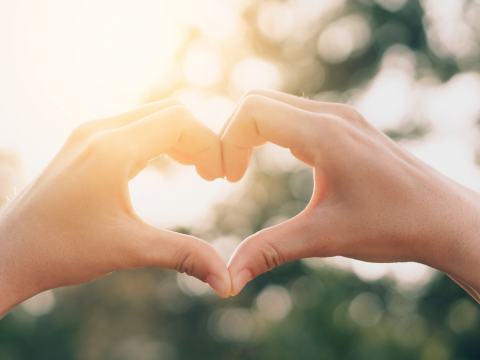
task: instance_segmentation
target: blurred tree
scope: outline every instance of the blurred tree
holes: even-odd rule
[[[172,272],[159,269],[147,269],[117,273],[86,285],[54,290],[54,297],[33,300],[29,305],[20,306],[0,321],[0,359],[125,360],[182,359],[419,359],[423,360],[480,359],[479,308],[462,289],[442,274],[436,274],[428,284],[417,290],[404,290],[392,278],[384,277],[374,281],[364,281],[350,271],[338,269],[321,260],[310,260],[286,264],[255,279],[237,297],[221,300],[200,285]],[[237,100],[242,93],[230,83],[235,76],[235,65],[248,55],[274,63],[282,77],[282,90],[320,100],[348,102],[375,77],[385,53],[395,44],[409,48],[415,57],[417,77],[428,70],[444,82],[460,71],[476,71],[478,64],[472,58],[475,48],[469,53],[441,47],[435,32],[435,18],[423,12],[433,1],[401,0],[293,0],[284,2],[246,1],[238,8],[245,25],[241,41],[233,49],[228,42],[218,44],[227,68],[221,81],[206,88],[204,92],[225,95]],[[215,242],[216,246],[227,254],[246,236],[298,214],[309,201],[313,184],[310,169],[290,160],[281,150],[268,146],[257,151],[243,192],[214,209],[211,222],[191,229],[176,229]],[[188,85],[188,80],[182,75],[148,92],[147,102],[177,94]],[[409,119],[413,125],[386,129],[393,139],[422,136],[429,130],[419,119]],[[202,29],[193,28],[177,58],[182,61],[190,43],[204,39]],[[465,12],[478,11],[477,3],[464,1],[461,15],[468,24],[475,24]],[[161,158],[153,164],[160,172],[169,169],[168,160]],[[272,69],[257,61],[248,64],[260,67],[257,77]]]

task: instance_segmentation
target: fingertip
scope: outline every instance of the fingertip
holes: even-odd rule
[[[233,279],[230,275],[230,296],[235,296],[233,281]]]
[[[240,181],[244,177],[247,170],[248,164],[244,165],[235,166],[235,162],[230,162],[231,165],[225,167],[225,177],[229,183],[236,183]]]
[[[201,178],[207,181],[211,182],[217,179],[218,178],[205,174],[203,174],[198,171],[197,172]]]
[[[217,249],[208,244],[208,254],[205,254],[204,258],[205,262],[205,268],[208,275],[204,278],[204,282],[209,284],[210,286],[220,297],[225,298],[229,297],[231,292],[231,283],[230,274],[228,270],[227,266]]]
[[[222,298],[227,298],[231,295],[232,289],[232,284],[230,274],[225,265],[225,269],[222,273],[222,275],[217,276],[212,274],[207,277],[206,281],[215,292]]]
[[[212,274],[209,274],[205,280],[205,282],[209,284],[209,285],[219,296],[223,298],[227,298],[229,295],[229,291],[226,289],[225,282],[216,276]]]
[[[240,148],[234,145],[227,143],[223,143],[222,145],[223,163],[224,167],[225,175],[227,179],[230,183],[235,183],[241,180],[244,176],[249,166],[253,152],[253,148],[246,149]]]
[[[209,284],[218,295],[224,298],[228,297],[231,291],[231,284],[230,275],[226,263],[218,251],[207,242],[191,236],[157,228],[145,224],[142,238],[145,240],[140,242],[141,246],[132,246],[132,241],[125,242],[125,247],[128,252],[124,252],[122,258],[134,259],[134,265],[125,267],[129,269],[134,268],[154,266],[177,270],[179,272],[195,277],[201,281]]]
[[[231,295],[233,296],[238,295],[239,292],[244,288],[246,284],[254,278],[253,273],[250,269],[242,269],[234,278],[233,276],[232,282]]]
[[[229,175],[225,176],[225,179],[230,183],[236,183],[240,181],[243,177],[244,176],[227,176]]]
[[[225,175],[222,162],[220,155],[216,156],[215,151],[209,148],[209,150],[196,154],[192,155],[193,162],[195,165],[197,173],[204,179],[208,181],[212,181],[218,178],[223,178]],[[220,153],[220,150],[217,151]]]
[[[242,243],[236,250],[232,256],[228,264],[228,268],[231,280],[231,290],[230,295],[233,296],[238,295],[248,282],[255,278],[254,272],[252,270],[250,266],[251,265],[250,261],[251,257],[246,255],[245,250]]]
[[[223,178],[224,176],[223,171],[213,170],[213,171],[209,169],[208,170],[203,167],[199,165],[196,165],[195,168],[198,175],[203,179],[210,182],[215,180],[219,178]]]

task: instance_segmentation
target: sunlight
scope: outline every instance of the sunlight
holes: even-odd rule
[[[220,80],[222,73],[222,65],[220,56],[215,50],[201,43],[192,43],[186,50],[183,62],[183,68],[186,81],[193,88],[203,88],[216,83]]]
[[[9,133],[7,144],[19,147],[29,172],[33,175],[43,168],[60,146],[74,126],[81,122],[92,118],[114,114],[140,104],[146,90],[156,82],[166,77],[173,65],[175,53],[184,40],[182,30],[169,19],[164,1],[143,0],[134,2],[109,0],[100,3],[92,0],[84,1],[40,0],[35,2],[21,1],[2,4],[2,25],[7,29],[0,38],[0,45],[5,56],[0,60],[0,74],[2,79],[0,94],[7,117],[17,122]]]
[[[7,289],[25,296],[52,287],[98,279],[85,284],[46,291],[26,300],[6,315],[0,308],[0,359],[36,359],[43,358],[133,360],[320,358],[343,359],[374,358],[465,359],[475,351],[480,323],[480,310],[473,299],[439,270],[414,262],[372,263],[338,255],[382,261],[419,259],[449,272],[456,267],[438,241],[431,248],[445,259],[418,253],[423,247],[402,246],[419,240],[418,232],[429,235],[438,219],[446,216],[434,195],[452,186],[472,217],[474,195],[460,185],[480,191],[480,0],[0,0],[0,207],[5,275]],[[101,128],[94,134],[78,131],[62,149],[72,130],[85,121],[112,117],[142,105],[153,110],[156,102],[169,98],[186,107],[191,115],[218,135],[235,120],[223,142],[220,136],[193,130],[182,118],[183,108],[166,110],[174,116],[150,116],[149,127]],[[293,145],[291,150],[268,142],[253,151],[245,176],[235,184],[221,178],[205,182],[192,167],[174,161],[175,153],[163,147],[165,139],[181,143],[174,149],[190,149],[191,140],[199,140],[194,162],[226,171],[237,169],[250,137],[274,139],[285,132]],[[153,250],[143,223],[199,239],[186,247],[159,236],[160,253]],[[260,94],[281,110],[263,112],[240,102],[247,94]],[[125,181],[150,143],[157,151],[133,180]],[[203,282],[213,274],[237,295],[226,300],[215,294],[222,286],[216,281]],[[190,276],[171,270],[178,254],[185,254]],[[461,221],[453,220],[458,245],[462,243]],[[461,216],[462,203],[448,196]],[[285,131],[285,116],[296,131]],[[460,184],[453,186],[441,173]],[[282,223],[275,231],[264,230]]]
[[[92,0],[80,1],[48,0],[20,1],[0,4],[0,26],[6,30],[0,33],[0,47],[5,55],[0,58],[0,89],[2,124],[0,135],[2,146],[7,146],[19,152],[30,178],[39,173],[59,149],[74,127],[83,121],[119,113],[143,103],[149,89],[166,89],[183,77],[191,89],[203,89],[218,82],[223,75],[222,59],[213,43],[189,40],[188,33],[196,24],[212,41],[225,41],[238,34],[241,27],[237,14],[230,5],[216,1],[162,1],[152,0],[124,1],[108,0],[100,2]],[[220,183],[211,184],[203,182],[193,169],[188,169],[178,178],[163,185],[173,189],[169,194],[191,194],[187,197],[163,196],[165,190],[157,180],[163,176],[153,172],[144,173],[131,184],[132,200],[136,209],[148,222],[169,227],[192,224],[207,212],[213,204],[235,188],[230,186],[227,191]],[[235,105],[227,97],[200,95],[193,111],[217,132]],[[146,195],[146,188],[159,194],[156,202],[151,203],[151,193]],[[202,189],[202,196],[192,205],[189,200]],[[177,95],[189,102],[189,89]],[[185,212],[185,201],[191,204]],[[185,49],[181,59],[177,55]]]

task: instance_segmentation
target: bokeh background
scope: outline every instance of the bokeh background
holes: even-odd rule
[[[244,92],[255,87],[275,89],[316,100],[348,103],[362,112],[369,121],[430,165],[468,187],[480,191],[480,149],[478,122],[480,118],[480,0],[298,0],[278,1],[225,0],[0,0],[0,203],[4,203],[45,167],[74,127],[88,119],[114,114],[138,105],[168,97],[178,97],[206,124],[217,132]],[[221,300],[204,284],[185,275],[161,269],[145,269],[115,273],[92,283],[45,292],[20,305],[0,321],[0,359],[97,360],[268,359],[373,359],[470,360],[480,358],[479,306],[459,287],[440,272],[418,264],[371,264],[338,257],[307,259],[286,264],[254,280],[236,297]],[[257,150],[246,177],[237,184],[202,181],[191,167],[182,167],[166,157],[157,158],[129,185],[134,206],[143,219],[155,225],[191,234],[211,242],[228,260],[236,246],[248,235],[297,215],[308,203],[312,190],[312,170],[295,160],[287,151],[269,144]]]

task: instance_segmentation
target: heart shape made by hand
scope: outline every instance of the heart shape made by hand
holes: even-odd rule
[[[477,196],[424,164],[366,121],[357,111],[347,105],[314,101],[268,90],[254,90],[244,96],[218,136],[198,120],[177,100],[166,100],[150,104],[120,115],[84,123],[75,130],[57,155],[41,175],[2,209],[0,220],[0,239],[4,256],[0,256],[1,272],[4,279],[12,279],[2,286],[7,294],[16,294],[8,299],[10,307],[44,290],[87,282],[117,270],[153,266],[179,270],[206,282],[222,297],[238,294],[249,280],[288,261],[308,257],[344,256],[373,262],[418,261],[456,276],[470,266],[467,261],[460,265],[441,260],[449,256],[428,256],[432,242],[440,249],[450,249],[450,239],[458,237],[443,219],[459,213],[466,222],[476,211],[468,207],[475,202],[460,199]],[[148,161],[166,153],[183,164],[193,164],[206,181],[224,177],[231,182],[240,181],[249,165],[253,150],[267,141],[288,149],[299,160],[313,168],[314,192],[308,206],[294,218],[250,236],[239,245],[227,266],[218,252],[208,243],[193,237],[156,228],[147,224],[138,217],[131,204],[128,182],[147,166]]]
[[[455,202],[450,181],[404,149],[367,121],[354,109],[345,104],[319,102],[268,90],[255,90],[246,94],[221,131],[222,158],[226,179],[233,182],[242,178],[249,164],[254,147],[270,142],[289,150],[293,156],[313,168],[314,188],[312,198],[304,210],[292,219],[254,234],[242,242],[231,257],[228,267],[232,281],[231,294],[237,295],[249,280],[281,264],[301,258],[343,256],[370,262],[417,261],[445,271],[446,264],[438,257],[426,256],[432,252],[429,245],[433,241],[448,247],[450,229],[446,228],[442,217],[448,217],[449,210],[440,203],[436,209],[445,209],[433,216],[426,206],[438,203],[439,198],[447,198]],[[450,274],[458,269],[449,268]],[[427,193],[423,189],[435,189]]]

